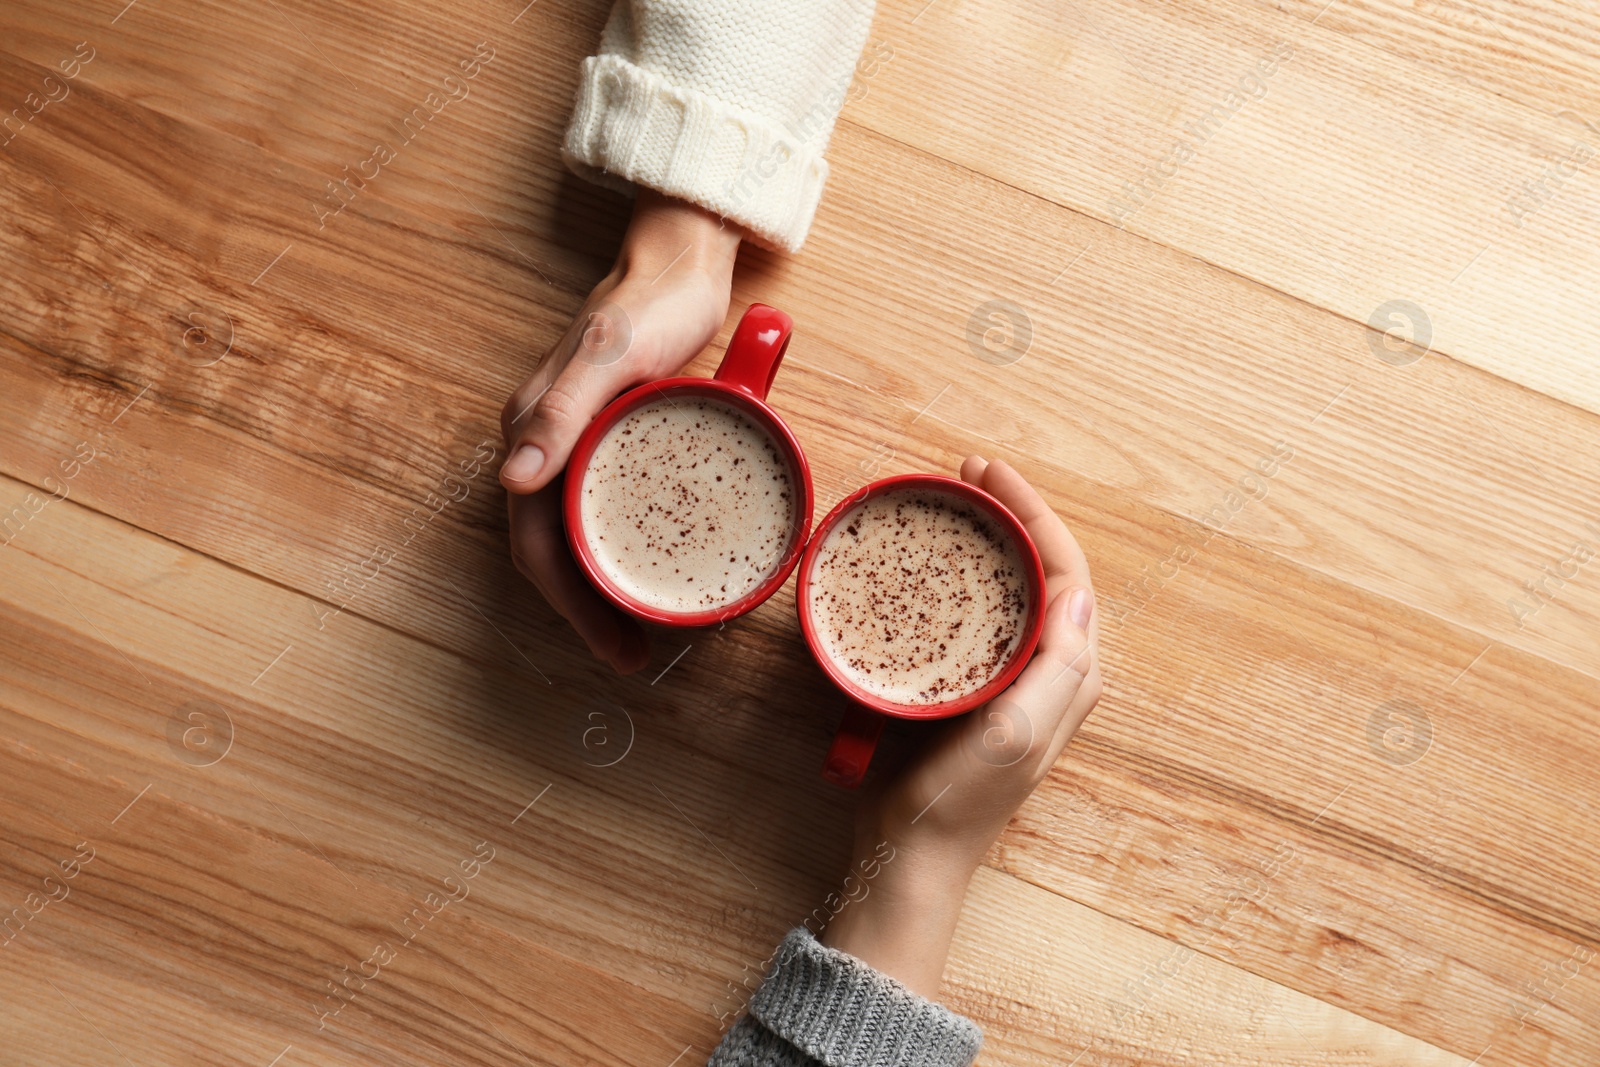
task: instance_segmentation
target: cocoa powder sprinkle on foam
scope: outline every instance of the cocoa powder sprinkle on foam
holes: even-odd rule
[[[761,584],[778,567],[795,525],[793,483],[786,460],[769,433],[743,412],[714,398],[679,398],[654,401],[627,415],[600,439],[585,472],[580,499],[589,548],[609,577],[637,600],[668,610],[684,612],[711,610],[732,604]]]
[[[819,634],[830,656],[862,688],[899,703],[921,705],[948,701],[982,688],[1005,667],[1021,638],[1027,606],[1027,589],[1020,551],[989,517],[954,495],[901,489],[866,501],[829,533],[812,568],[810,599]]]

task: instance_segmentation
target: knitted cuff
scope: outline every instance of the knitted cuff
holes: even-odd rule
[[[818,1067],[818,1062],[793,1044],[769,1030],[746,1013],[737,1019],[707,1061],[706,1067]]]
[[[703,93],[674,86],[665,79],[612,53],[585,59],[573,115],[562,150],[562,158],[577,175],[631,195],[633,182],[697,204],[745,226],[757,244],[793,252],[800,249],[816,210],[828,170],[819,145],[789,134],[759,115],[731,107]],[[818,128],[831,114],[818,116]]]
[[[916,994],[847,953],[820,945],[804,926],[789,932],[780,949],[772,969],[749,1003],[749,1013],[773,1032],[829,1067],[969,1067],[982,1043],[982,1031],[970,1020]]]

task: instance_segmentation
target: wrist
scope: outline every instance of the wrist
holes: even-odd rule
[[[893,849],[886,860],[882,845],[852,866],[851,877],[863,879],[865,892],[848,900],[818,937],[822,944],[847,952],[926,998],[935,999],[968,884],[976,866],[961,859],[904,845]],[[877,877],[866,877],[875,868]]]
[[[638,277],[649,284],[669,271],[675,274],[697,271],[716,283],[731,285],[732,270],[742,236],[738,226],[695,204],[666,196],[647,188],[640,188],[628,229],[619,252],[614,272],[622,277]]]

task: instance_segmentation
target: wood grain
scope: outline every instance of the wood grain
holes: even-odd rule
[[[1600,159],[1600,128],[1511,103],[1283,13],[1244,3],[1166,7],[1110,2],[1075,19],[1052,4],[935,7],[899,66],[863,102],[864,121],[917,148],[1201,258],[1363,324],[1394,298],[1418,304],[1431,327],[1431,349],[1592,411],[1600,411],[1600,376],[1580,354],[1598,339],[1582,293],[1597,267],[1592,165]],[[1508,211],[1507,198],[1577,144],[1588,148],[1534,212]],[[877,31],[891,41],[912,27],[885,17]],[[950,107],[923,106],[936,84],[948,96]],[[982,65],[940,61],[969,51],[987,57]],[[1404,82],[1404,93],[1373,93],[1369,86]]]
[[[16,850],[9,879],[24,886],[84,840],[93,855],[62,902],[49,904],[6,946],[104,998],[128,979],[251,1023],[254,1045],[279,1039],[308,1055],[444,1058],[493,1063],[536,1048],[557,1061],[635,1062],[687,1046],[707,1051],[773,937],[826,893],[842,826],[804,825],[801,810],[772,810],[752,767],[714,786],[646,769],[698,766],[686,738],[639,715],[638,752],[611,768],[572,769],[586,750],[539,722],[501,730],[460,718],[450,698],[473,667],[420,641],[366,625],[232,695],[209,684],[229,657],[205,626],[220,610],[266,621],[297,606],[283,589],[142,533],[130,539],[118,523],[67,500],[13,567],[16,611],[3,626],[22,669],[7,680],[6,813]],[[1412,1039],[1200,954],[1187,953],[1158,998],[1122,1004],[1143,963],[1170,943],[997,871],[986,871],[973,890],[973,932],[962,931],[950,984],[951,1001],[998,1033],[1018,1030],[1018,1045],[997,1055],[1022,1062],[1062,1062],[1087,1049],[1140,1062],[1178,1062],[1176,1049],[1221,1058],[1242,1039],[1259,1043],[1262,1063],[1323,1063],[1328,1055],[1375,1056],[1378,1063],[1462,1063]],[[188,1061],[182,1026],[175,1019],[131,1020],[120,1001],[92,1001],[127,1052]],[[328,1018],[325,986],[371,960],[375,942],[395,956]],[[165,669],[148,656],[151,634],[196,650],[191,673]],[[527,681],[500,658],[478,676],[506,704]],[[27,666],[56,656],[95,661],[105,673],[72,678]],[[717,796],[743,792],[746,822],[780,829],[777,840],[731,823]],[[173,743],[174,716],[228,742],[226,749]],[[796,767],[782,795],[840,799]],[[593,823],[595,794],[611,794],[628,819]],[[406,748],[430,754],[424,769],[394,754],[396,732],[416,731]],[[808,864],[777,845],[785,838],[828,846]],[[411,919],[431,891],[441,900],[435,921]],[[501,802],[542,779],[532,807]],[[462,859],[492,855],[470,879],[460,877]],[[162,947],[127,962],[141,933]],[[53,1025],[25,1010],[15,1022],[24,1030]],[[1099,946],[1087,959],[1061,939]],[[176,965],[198,948],[203,969]],[[81,928],[57,918],[83,914]]]
[[[1012,4],[883,4],[872,35],[891,55],[862,79],[833,141],[831,186],[804,254],[743,253],[734,300],[777,303],[800,324],[775,399],[805,440],[825,506],[877,474],[948,468],[973,450],[1014,461],[1073,525],[1092,560],[1106,618],[1107,698],[1057,771],[1016,819],[973,888],[945,994],[987,1029],[986,1060],[1033,1063],[1591,1063],[1598,1053],[1594,819],[1600,584],[1574,547],[1598,544],[1595,195],[1587,164],[1518,220],[1510,199],[1591,133],[1596,52],[1592,12],[1548,6]],[[96,56],[0,155],[0,513],[19,505],[2,546],[4,898],[16,907],[80,840],[105,843],[64,902],[49,904],[0,955],[8,1062],[140,1062],[674,1062],[704,1057],[777,938],[828,893],[845,856],[849,803],[814,773],[839,706],[796,637],[790,591],[721,633],[660,641],[641,677],[605,678],[505,560],[497,409],[607,267],[627,207],[563,173],[554,156],[577,72],[605,11],[433,0],[400,8],[142,2],[121,14],[72,0],[6,10],[0,100],[21,101],[85,39]],[[497,849],[480,882],[322,1031],[316,997],[483,840]],[[351,204],[318,224],[321,191],[482,40],[495,59]],[[1280,39],[1294,52],[1139,211],[1107,208]],[[1434,332],[1427,357],[1397,366],[1368,319],[1397,297],[1422,306]],[[993,299],[1025,316],[1027,346],[976,353],[968,327]],[[192,713],[232,747],[207,767],[180,739]],[[714,368],[727,331],[691,368]]]

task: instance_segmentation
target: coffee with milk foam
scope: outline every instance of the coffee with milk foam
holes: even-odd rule
[[[930,705],[953,700],[979,690],[1004,669],[1022,640],[1029,598],[1028,578],[1019,546],[989,515],[956,494],[907,488],[872,496],[838,519],[818,549],[809,578],[808,604],[817,637],[827,657],[851,682],[871,694],[901,705]]]
[[[581,517],[588,547],[603,571],[622,592],[647,606],[676,613],[710,612],[731,605],[758,587],[779,568],[796,530],[797,495],[790,467],[770,433],[742,410],[714,398],[687,395],[663,396],[622,418],[601,437],[584,472],[581,488]]]

